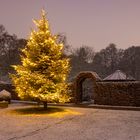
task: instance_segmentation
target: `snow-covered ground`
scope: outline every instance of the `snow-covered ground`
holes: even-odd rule
[[[32,115],[16,115],[8,112],[12,110],[12,109],[25,107],[24,105],[20,106],[21,105],[11,105],[6,109],[0,109],[0,140],[140,140],[140,111],[113,110],[100,109],[86,108],[75,108],[69,107],[69,110],[70,109],[80,113],[76,115],[74,114],[67,115],[63,117],[58,118],[45,116],[45,115],[40,116]]]

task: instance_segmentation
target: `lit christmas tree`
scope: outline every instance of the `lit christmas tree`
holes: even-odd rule
[[[37,31],[33,30],[27,43],[27,46],[22,50],[21,61],[21,65],[14,66],[16,72],[17,73],[12,75],[12,80],[15,87],[15,91],[17,92],[19,97],[22,99],[32,99],[42,101],[44,105],[44,108],[47,108],[47,102],[58,102],[62,103],[67,102],[71,99],[70,98],[67,88],[68,90],[68,84],[66,83],[66,79],[69,72],[70,67],[69,64],[69,59],[68,59],[64,56],[62,52],[63,50],[63,44],[59,44],[57,40],[57,37],[52,35],[50,31],[48,22],[46,18],[46,15],[44,10],[42,10],[42,18],[39,20],[34,20],[35,23],[37,27]]]

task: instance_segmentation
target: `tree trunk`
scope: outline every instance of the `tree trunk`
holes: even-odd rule
[[[48,107],[47,104],[47,101],[44,101],[43,103],[45,111]]]

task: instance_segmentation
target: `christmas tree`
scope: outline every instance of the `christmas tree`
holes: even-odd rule
[[[12,80],[15,87],[15,90],[20,98],[25,100],[26,99],[30,99],[42,101],[44,105],[44,108],[47,108],[47,102],[67,102],[71,99],[70,98],[68,91],[68,85],[66,81],[69,71],[70,68],[69,63],[69,59],[64,56],[62,52],[63,52],[63,44],[59,44],[57,40],[57,36],[52,35],[50,31],[48,20],[46,18],[46,14],[44,10],[42,10],[41,19],[39,20],[34,20],[34,22],[37,27],[37,29],[32,31],[29,40],[28,38],[27,46],[22,50],[21,61],[21,65],[18,65],[14,66],[16,72],[17,73],[12,75]]]

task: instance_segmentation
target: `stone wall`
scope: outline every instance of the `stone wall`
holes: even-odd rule
[[[125,82],[126,81],[118,82],[107,82],[104,81],[100,82],[96,82],[94,89],[94,102],[95,104],[106,105],[126,106],[140,106],[140,82],[133,81]]]

